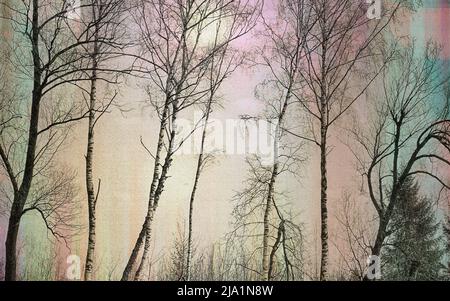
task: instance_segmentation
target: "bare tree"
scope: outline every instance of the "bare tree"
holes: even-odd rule
[[[170,253],[166,254],[160,265],[158,273],[158,279],[168,281],[186,281],[188,276],[188,271],[186,267],[187,262],[188,250],[188,237],[186,231],[185,223],[177,223],[176,231],[173,236],[173,241]],[[191,256],[195,256],[196,248],[191,246]]]
[[[370,255],[370,242],[373,232],[373,219],[371,215],[365,212],[364,205],[359,202],[349,193],[344,193],[342,197],[341,207],[337,214],[336,218],[340,226],[340,231],[341,235],[337,235],[335,241],[331,240],[339,254],[342,261],[342,265],[338,267],[339,271],[344,278],[348,280],[363,280],[366,274],[367,268],[367,260]]]
[[[233,250],[229,255],[235,258],[232,268],[240,275],[235,279],[250,280],[298,280],[303,279],[303,256],[305,248],[302,229],[296,221],[295,217],[289,210],[290,205],[286,194],[278,192],[274,189],[271,205],[275,209],[267,219],[270,229],[267,239],[272,242],[268,248],[267,271],[264,270],[261,264],[261,258],[263,258],[264,244],[261,244],[261,240],[264,236],[264,218],[268,188],[270,182],[269,171],[256,164],[252,164],[249,159],[250,170],[254,170],[246,180],[246,188],[236,196],[236,204],[233,211],[234,228],[228,235],[228,240],[233,242],[229,248]]]
[[[57,3],[45,0],[26,0],[17,5],[5,0],[1,2],[2,11],[6,13],[1,17],[11,24],[13,34],[19,35],[22,39],[13,39],[5,45],[15,48],[7,58],[20,76],[32,82],[32,93],[23,96],[30,99],[29,110],[21,114],[24,123],[20,129],[20,135],[8,140],[14,135],[3,133],[0,149],[2,164],[8,175],[13,192],[6,243],[6,259],[5,280],[16,280],[16,246],[20,222],[33,188],[33,179],[40,175],[49,174],[50,164],[67,136],[67,132],[64,126],[87,117],[88,113],[76,101],[72,101],[67,95],[58,94],[64,86],[77,86],[82,80],[88,80],[84,72],[90,69],[89,58],[82,48],[92,43],[95,22],[91,22],[88,27],[80,28],[80,21],[76,16],[76,12],[90,6],[90,4],[75,5],[69,0],[64,0]],[[25,148],[25,154],[21,153],[21,146]],[[47,223],[46,214],[41,215]]]
[[[249,175],[246,180],[246,188],[236,195],[236,202],[233,213],[235,227],[229,236],[234,237],[241,236],[260,247],[236,251],[243,259],[238,264],[252,274],[256,279],[271,280],[283,278],[287,280],[299,279],[303,276],[296,272],[301,271],[303,246],[301,229],[294,221],[290,213],[291,201],[277,186],[280,178],[285,174],[298,175],[298,168],[303,159],[300,153],[303,144],[296,139],[293,141],[289,135],[294,128],[293,121],[296,112],[293,91],[301,89],[302,81],[299,75],[305,47],[306,37],[314,21],[308,1],[286,1],[279,2],[277,20],[263,19],[264,31],[261,35],[265,43],[257,53],[262,62],[255,61],[269,70],[269,77],[257,87],[254,94],[265,103],[267,108],[263,115],[259,117],[242,116],[247,122],[264,121],[271,125],[270,135],[273,142],[270,154],[270,163],[265,162],[262,154],[247,158],[249,169]],[[262,243],[253,242],[249,237],[261,239]],[[262,259],[259,264],[255,264],[255,258]]]
[[[321,195],[320,200],[321,224],[321,251],[320,280],[326,280],[328,271],[328,194],[327,157],[330,151],[328,142],[329,130],[352,106],[361,96],[375,79],[377,74],[367,77],[363,83],[354,85],[353,83],[361,83],[356,77],[364,76],[360,69],[377,55],[371,47],[386,29],[399,9],[404,5],[406,1],[400,1],[393,5],[384,7],[379,20],[370,20],[367,16],[368,7],[364,1],[342,0],[322,0],[310,2],[315,20],[304,44],[305,57],[300,75],[305,84],[305,88],[291,92],[310,118],[310,128],[311,136],[307,138],[320,148]]]
[[[303,84],[300,74],[302,66],[302,61],[305,57],[306,44],[309,33],[315,22],[315,16],[309,1],[294,1],[287,0],[278,2],[278,13],[275,20],[263,18],[264,31],[262,35],[268,43],[259,50],[259,55],[263,60],[262,64],[270,71],[270,77],[262,86],[268,85],[269,89],[258,88],[257,95],[266,100],[270,111],[267,120],[276,124],[274,142],[274,160],[268,183],[266,200],[264,206],[262,260],[262,276],[264,280],[272,279],[273,259],[286,229],[286,222],[281,216],[274,198],[277,179],[282,173],[289,172],[295,173],[294,169],[301,159],[298,154],[300,150],[301,144],[288,141],[286,135],[292,132],[294,127],[289,119],[289,112],[294,110],[293,92],[300,89]],[[269,247],[270,225],[270,217],[275,209],[281,220],[276,228],[277,235],[271,252]],[[274,96],[270,96],[269,88],[277,92]]]
[[[173,159],[174,154],[181,146],[187,137],[182,137],[180,142],[176,142],[177,136],[176,122],[180,112],[199,103],[209,95],[210,87],[203,82],[208,73],[208,67],[214,56],[226,46],[249,31],[254,23],[255,13],[255,7],[244,1],[205,0],[200,2],[189,0],[179,1],[165,0],[163,1],[142,1],[140,6],[136,13],[136,22],[140,29],[144,47],[139,55],[139,59],[142,64],[142,72],[146,73],[150,79],[149,96],[157,112],[160,122],[157,146],[155,154],[149,153],[154,160],[153,174],[149,197],[147,214],[140,233],[123,274],[122,280],[129,280],[133,269],[138,262],[138,255],[143,245],[143,255],[134,279],[143,279],[148,258],[151,240],[152,223]],[[218,42],[216,46],[201,45],[209,39],[208,30],[214,27],[219,20],[225,23],[234,20],[234,16],[238,16],[240,26],[231,27],[233,31],[224,35],[227,39]]]
[[[449,184],[443,179],[439,172],[440,168],[448,168],[450,162],[445,158],[450,150],[450,135],[448,77],[444,76],[438,59],[439,49],[432,43],[428,43],[421,54],[414,42],[409,42],[410,44],[405,50],[398,50],[396,58],[382,74],[380,86],[382,94],[375,97],[380,100],[373,108],[375,119],[369,124],[370,130],[367,134],[361,129],[356,128],[351,131],[361,148],[354,151],[367,182],[369,196],[378,217],[378,225],[375,238],[371,246],[371,254],[379,256],[393,230],[390,225],[394,210],[399,198],[399,192],[409,177],[428,177],[434,180],[442,187],[441,191],[450,188]]]
[[[269,77],[256,88],[256,95],[265,102],[268,108],[264,118],[256,117],[250,119],[264,120],[274,125],[275,129],[273,134],[272,164],[264,165],[260,157],[246,160],[250,167],[250,175],[247,181],[247,188],[237,195],[237,202],[234,212],[236,223],[236,228],[233,232],[245,227],[248,235],[260,235],[256,229],[259,224],[263,226],[261,253],[262,262],[259,268],[251,267],[245,264],[246,268],[251,269],[263,280],[271,280],[275,279],[276,256],[280,251],[284,253],[284,267],[287,280],[294,278],[292,264],[289,257],[301,251],[301,242],[295,249],[287,250],[286,237],[291,236],[301,238],[301,231],[292,220],[286,218],[287,213],[282,211],[283,196],[276,187],[280,176],[286,173],[297,174],[298,164],[303,160],[299,154],[302,144],[301,142],[289,140],[289,135],[293,129],[293,112],[297,111],[293,97],[293,91],[301,90],[303,82],[300,74],[308,35],[315,21],[315,17],[309,1],[295,1],[285,0],[278,3],[277,15],[274,20],[270,18],[263,18],[263,25],[264,31],[260,34],[265,44],[258,49],[256,62],[269,70]]]
[[[125,12],[129,9],[123,0],[89,0],[83,2],[90,5],[81,11],[80,19],[83,23],[83,27],[87,29],[86,35],[92,36],[92,43],[84,46],[84,50],[90,58],[88,69],[89,87],[82,90],[88,113],[88,123],[87,148],[85,157],[86,161],[86,186],[88,205],[89,228],[88,237],[88,243],[84,276],[85,280],[92,280],[94,268],[96,233],[96,205],[100,193],[101,181],[99,178],[97,188],[95,189],[93,174],[94,150],[94,140],[95,127],[100,119],[116,102],[117,90],[111,95],[104,93],[104,97],[99,99],[98,95],[99,81],[111,85],[117,85],[117,76],[131,71],[125,68],[113,67],[114,61],[119,55],[123,55],[123,51],[128,45],[124,38],[125,34],[125,22],[126,16]],[[93,22],[94,26],[90,26]]]
[[[213,155],[205,151],[205,144],[207,137],[208,124],[211,113],[212,114],[214,107],[219,105],[219,90],[223,82],[244,62],[244,58],[243,54],[232,48],[230,44],[225,44],[223,48],[213,55],[209,64],[207,74],[204,80],[207,85],[209,85],[209,90],[203,110],[203,123],[202,128],[199,154],[197,159],[197,163],[193,186],[191,191],[189,203],[188,230],[187,253],[187,261],[186,265],[187,281],[191,280],[191,265],[193,233],[193,222],[194,204],[200,178],[202,172]],[[234,39],[235,30],[242,25],[242,15],[236,14],[230,18],[223,18],[218,17],[214,24],[213,30],[215,31],[213,40],[210,47],[215,48],[225,41],[230,41]],[[223,11],[222,14],[227,12]]]
[[[164,254],[157,267],[157,279],[165,281],[186,281],[188,276],[188,271],[186,267],[187,263],[188,249],[188,232],[187,234],[185,223],[177,223],[177,228],[174,237],[170,252]],[[196,281],[212,281],[220,272],[215,260],[218,255],[213,244],[210,248],[200,249],[196,243],[191,242],[191,254],[190,279]]]

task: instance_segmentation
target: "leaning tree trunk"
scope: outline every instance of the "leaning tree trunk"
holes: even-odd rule
[[[127,281],[132,279],[131,275],[134,268],[137,264],[138,256],[140,252],[143,247],[146,240],[146,236],[147,228],[149,227],[148,223],[151,218],[152,212],[154,195],[157,188],[160,173],[160,169],[161,153],[163,149],[164,145],[164,138],[165,132],[167,125],[167,119],[169,116],[169,100],[167,100],[164,109],[161,119],[161,123],[158,138],[158,142],[155,159],[153,177],[149,195],[149,204],[147,214],[138,237],[126,266],[122,275],[121,281]]]
[[[387,236],[388,228],[397,200],[398,193],[400,188],[403,184],[406,177],[404,176],[399,176],[398,167],[399,161],[401,129],[398,125],[396,128],[394,142],[393,165],[393,185],[389,199],[389,203],[386,210],[379,212],[379,224],[377,233],[376,238],[374,244],[371,249],[371,255],[379,257],[381,254],[383,244]],[[406,167],[406,168],[403,172],[404,175],[408,174],[410,170],[410,167]],[[367,276],[366,274],[365,280],[367,280]]]
[[[279,225],[278,228],[276,240],[272,248],[269,261],[268,278],[269,281],[273,280],[273,274],[274,268],[275,256],[280,244],[284,229],[284,221],[282,220]]]
[[[164,188],[165,183],[168,177],[168,172],[172,162],[172,155],[175,136],[176,132],[174,127],[171,132],[171,136],[168,149],[163,167],[162,168],[161,175],[159,178],[157,187],[152,200],[150,200],[150,205],[146,219],[145,238],[144,248],[142,258],[138,269],[135,276],[135,280],[144,280],[145,267],[149,259],[151,241],[152,225],[155,213],[158,206],[158,203]],[[174,122],[177,114],[173,113],[173,120]]]
[[[5,245],[6,252],[5,281],[15,281],[17,276],[16,271],[17,260],[16,255],[16,249],[21,217],[32,183],[34,171],[34,167],[38,134],[40,107],[40,101],[42,97],[41,80],[42,76],[39,47],[39,13],[38,0],[33,0],[32,15],[32,39],[33,75],[33,85],[31,111],[28,138],[28,142],[25,165],[21,186],[14,196],[8,227]]]
[[[168,171],[170,167],[172,160],[173,142],[172,142],[175,135],[175,129],[173,129],[171,134],[173,138],[171,140],[167,155],[162,169],[161,176],[158,181],[158,185],[154,194],[154,198],[151,203],[146,219],[145,226],[145,239],[144,248],[140,264],[135,276],[134,280],[144,280],[145,272],[145,267],[149,259],[151,243],[152,224],[153,224],[154,215],[158,206],[159,200],[164,188],[165,182],[168,177]]]
[[[88,137],[86,157],[86,186],[88,202],[88,212],[89,224],[88,243],[85,267],[85,280],[92,280],[94,267],[95,246],[96,240],[96,200],[93,176],[93,167],[94,145],[94,132],[96,113],[95,115],[97,80],[97,62],[98,44],[96,40],[94,44],[93,63],[93,68],[91,82],[89,116]]]
[[[134,280],[144,280],[145,267],[149,259],[151,239],[152,225],[154,215],[158,206],[158,203],[164,188],[165,183],[168,177],[168,172],[173,160],[172,160],[176,131],[176,125],[177,111],[178,109],[177,104],[178,90],[172,105],[173,109],[171,120],[173,126],[170,133],[169,144],[160,175],[159,177],[159,164],[155,166],[154,175],[150,195],[148,213],[146,219],[145,238],[144,249],[140,264],[135,276]],[[164,126],[160,127],[165,131],[160,132],[158,147],[159,153],[161,153],[163,147],[166,124],[167,120],[163,119]],[[169,110],[165,110],[168,118]],[[155,158],[159,159],[159,154]],[[166,102],[170,104],[170,101]]]

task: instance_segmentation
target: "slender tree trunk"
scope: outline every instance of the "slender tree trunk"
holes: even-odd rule
[[[186,268],[187,274],[187,281],[191,281],[191,268],[192,246],[192,237],[193,219],[194,203],[198,182],[200,175],[200,171],[203,154],[200,154],[198,158],[197,169],[194,182],[189,204],[188,230],[188,235],[187,258]]]
[[[270,224],[270,215],[272,210],[272,206],[274,189],[275,182],[278,171],[278,164],[276,161],[272,171],[272,175],[269,183],[268,194],[266,201],[264,215],[263,223],[264,227],[263,234],[263,245],[262,276],[262,280],[267,281],[269,280],[269,246]]]
[[[285,222],[281,221],[278,228],[276,241],[275,242],[272,248],[270,256],[268,274],[268,279],[269,281],[273,280],[273,274],[275,255],[277,250],[278,250],[283,232],[284,228],[284,223]]]
[[[193,187],[191,193],[189,205],[188,230],[187,260],[186,266],[187,276],[187,281],[191,281],[191,268],[192,246],[192,236],[193,220],[194,202],[199,180],[200,178],[201,172],[204,162],[204,145],[206,138],[206,134],[207,126],[209,119],[211,108],[212,97],[211,96],[208,102],[202,133],[202,136],[200,148],[200,153],[198,158],[195,177]]]
[[[34,70],[33,75],[33,85],[31,111],[25,167],[23,173],[22,183],[19,190],[14,197],[8,227],[7,238],[5,244],[6,253],[5,280],[10,281],[16,280],[17,273],[16,268],[17,263],[16,252],[17,240],[22,212],[28,197],[33,178],[36,149],[38,134],[40,107],[40,101],[42,96],[41,85],[41,79],[42,73],[40,65],[39,42],[39,13],[38,0],[33,0],[32,11],[32,48],[33,66]]]
[[[328,223],[327,200],[327,190],[328,186],[327,175],[327,138],[329,122],[329,109],[328,105],[330,100],[327,96],[328,80],[327,67],[328,35],[328,31],[324,25],[322,27],[321,59],[321,71],[320,94],[320,160],[321,188],[320,206],[321,210],[321,252],[320,275],[320,281],[326,281],[328,276]],[[325,4],[322,19],[323,24],[327,22],[326,17],[326,4]]]
[[[321,128],[321,141],[320,145],[321,163],[321,198],[320,202],[321,210],[321,253],[320,276],[320,281],[326,281],[328,274],[328,228],[327,193],[327,189],[328,185],[327,180],[327,129],[326,125],[324,121],[322,121]]]
[[[268,188],[268,193],[265,206],[264,216],[263,223],[264,227],[263,234],[263,247],[262,270],[262,279],[267,282],[270,278],[269,266],[271,265],[270,261],[269,246],[270,224],[270,216],[274,199],[275,185],[279,170],[279,152],[278,154],[279,141],[281,138],[281,133],[282,129],[281,125],[284,120],[288,104],[290,99],[293,82],[291,79],[281,111],[278,116],[278,123],[276,129],[274,145],[274,163]]]
[[[95,254],[96,234],[96,200],[93,176],[94,137],[94,131],[96,115],[95,111],[97,95],[96,96],[97,82],[97,62],[98,44],[96,40],[94,43],[93,64],[93,68],[91,82],[89,116],[88,137],[86,157],[86,186],[88,202],[88,210],[89,226],[88,243],[85,267],[85,280],[92,280],[93,275]]]

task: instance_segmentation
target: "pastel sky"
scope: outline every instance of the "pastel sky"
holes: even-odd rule
[[[140,140],[141,135],[149,148],[154,150],[158,125],[155,114],[151,110],[142,108],[141,100],[146,97],[135,80],[131,79],[121,87],[120,102],[132,110],[123,114],[115,111],[105,116],[98,125],[96,132],[95,178],[102,178],[102,186],[97,208],[98,216],[97,250],[98,260],[111,264],[118,262],[121,269],[127,258],[143,223],[146,212],[153,162],[141,145]],[[241,155],[218,155],[211,166],[206,169],[200,180],[195,214],[194,237],[199,246],[207,247],[211,243],[219,241],[230,228],[231,201],[236,192],[243,188],[243,181],[246,175],[245,157]],[[183,155],[175,158],[155,219],[153,259],[157,259],[167,251],[171,245],[177,225],[187,221],[188,201],[195,171],[196,156]],[[317,240],[314,234],[319,231],[319,199],[320,195],[319,164],[317,150],[312,147],[306,149],[309,159],[302,169],[299,179],[284,177],[278,188],[289,192],[306,230],[312,253]],[[442,45],[442,64],[448,64],[450,59],[450,0],[427,0],[418,12],[403,18],[401,24],[395,31],[397,35],[409,34],[422,41],[432,38]],[[238,119],[240,115],[257,115],[264,107],[254,96],[254,87],[266,77],[265,70],[244,68],[237,70],[223,86],[224,108],[213,113],[213,118],[224,121],[228,119]],[[340,137],[331,139],[333,149],[329,158],[329,190],[330,208],[339,208],[342,195],[345,191],[351,191],[358,195],[361,185],[361,178],[355,170],[355,161]],[[84,159],[87,124],[82,122],[74,128],[72,137],[57,158],[60,162],[77,171],[77,181],[80,192],[79,199],[85,213]],[[31,215],[24,218],[23,233],[33,230],[33,239],[44,242],[43,253],[52,249],[41,221]],[[71,244],[71,250],[67,250],[63,245],[58,246],[57,253],[62,266],[68,253],[84,257],[87,241],[84,236]],[[243,48],[250,47],[259,41],[251,32],[236,44]],[[4,255],[4,240],[7,223],[6,219],[0,216],[0,255]],[[272,15],[276,0],[267,0],[265,14]],[[335,236],[336,222],[333,214],[330,218],[331,237]],[[338,129],[330,132],[330,136],[334,137],[340,133]],[[22,267],[26,265],[26,256],[21,258]],[[34,251],[23,249],[29,256]],[[87,217],[79,219],[87,224]],[[332,250],[332,257],[338,255]]]

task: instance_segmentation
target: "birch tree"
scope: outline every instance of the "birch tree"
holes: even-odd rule
[[[440,191],[450,189],[449,184],[440,172],[441,168],[448,168],[449,163],[448,159],[450,136],[448,84],[448,78],[442,70],[438,59],[439,49],[432,43],[427,43],[423,53],[419,50],[414,41],[410,41],[407,48],[399,50],[395,60],[382,74],[380,86],[382,94],[376,96],[380,101],[373,108],[375,118],[369,123],[370,132],[354,128],[353,135],[360,148],[355,150],[355,155],[359,163],[367,184],[369,197],[378,218],[378,224],[376,234],[371,244],[371,255],[379,256],[393,234],[392,221],[394,210],[399,202],[401,189],[412,176],[418,180],[425,178],[429,178],[442,187]]]
[[[442,225],[436,218],[436,204],[430,200],[420,195],[420,188],[413,178],[408,178],[400,189],[398,196],[398,200],[391,221],[392,236],[382,255],[383,267],[383,279],[390,280],[405,280],[409,281],[418,280],[435,280],[444,279],[442,272],[446,270],[443,261],[445,253],[443,236],[441,233]]]
[[[213,157],[213,154],[206,152],[205,147],[209,120],[214,108],[220,105],[219,101],[220,99],[219,90],[225,80],[239,67],[244,63],[244,55],[227,43],[216,54],[212,55],[204,81],[207,86],[209,86],[209,90],[205,98],[206,99],[203,109],[203,117],[201,132],[201,139],[199,147],[199,152],[194,180],[189,201],[188,230],[186,269],[187,281],[191,280],[191,267],[193,238],[194,204],[201,174],[208,163]],[[223,43],[227,40],[231,42],[236,29],[242,26],[242,15],[236,14],[231,18],[224,18],[224,16],[219,16],[212,29],[214,32],[214,37],[210,44],[213,49],[218,47],[219,43]]]
[[[374,232],[371,214],[366,211],[365,204],[360,202],[356,197],[345,191],[342,197],[340,210],[336,214],[336,218],[339,224],[340,231],[341,235],[336,235],[336,239],[331,241],[338,252],[341,263],[337,268],[339,273],[346,280],[353,280],[362,281],[366,275],[367,269],[367,260],[371,254],[370,245],[370,241]]]
[[[304,52],[309,33],[316,21],[310,1],[295,1],[285,0],[278,3],[278,18],[274,21],[268,21],[264,18],[265,37],[269,44],[261,49],[261,55],[264,65],[270,70],[271,76],[265,84],[273,85],[278,93],[279,99],[269,105],[273,110],[272,120],[276,123],[274,153],[274,161],[269,180],[267,196],[265,204],[263,224],[264,228],[263,237],[262,271],[264,280],[270,280],[272,276],[273,257],[283,229],[285,222],[281,219],[275,244],[271,252],[269,247],[270,225],[269,218],[275,208],[278,211],[274,197],[277,180],[281,174],[287,171],[291,171],[290,168],[300,160],[298,153],[300,144],[290,149],[283,143],[288,133],[292,133],[288,113],[294,109],[293,92],[301,89],[303,84],[300,74],[302,70],[301,62],[306,57]]]
[[[87,117],[88,113],[80,104],[61,93],[61,89],[74,86],[87,79],[83,71],[89,70],[89,58],[82,49],[92,42],[91,30],[95,25],[94,21],[85,28],[81,28],[79,19],[72,17],[74,12],[91,5],[87,4],[73,5],[72,1],[64,0],[57,3],[45,0],[31,0],[23,1],[17,5],[5,0],[1,2],[2,10],[5,14],[2,18],[11,24],[12,34],[17,37],[8,42],[7,47],[14,48],[9,58],[17,73],[31,83],[32,88],[28,95],[23,96],[30,101],[24,101],[29,111],[21,116],[24,122],[20,137],[8,142],[4,139],[8,135],[2,134],[1,156],[2,164],[8,175],[13,192],[6,243],[6,257],[5,280],[16,280],[16,248],[21,218],[27,209],[27,203],[33,200],[34,179],[48,169],[55,155],[67,136],[66,126]],[[48,219],[56,211],[47,206],[47,213],[32,205],[29,210],[37,210],[50,230],[52,229]],[[12,148],[16,151],[18,162],[24,162],[22,166],[13,169]],[[22,146],[25,150],[19,154]],[[63,202],[71,199],[64,199]]]
[[[293,91],[293,95],[297,99],[310,120],[310,134],[307,140],[312,141],[320,149],[320,216],[321,230],[320,237],[321,241],[320,280],[326,280],[328,271],[328,189],[327,158],[330,151],[329,138],[329,131],[361,97],[377,76],[365,76],[362,67],[379,54],[372,52],[372,47],[386,31],[398,10],[404,5],[406,1],[399,1],[391,6],[385,5],[379,19],[368,19],[367,14],[368,7],[365,1],[337,0],[331,1],[311,1],[310,5],[316,18],[316,22],[309,32],[303,47],[305,55],[302,68],[303,72],[299,73],[305,83],[306,88],[299,91]]]
[[[186,137],[177,137],[176,121],[180,112],[197,104],[209,95],[209,85],[205,86],[204,81],[208,73],[208,67],[213,57],[226,46],[249,31],[254,23],[255,13],[255,7],[244,1],[207,0],[201,2],[189,0],[181,1],[164,0],[162,1],[142,1],[136,13],[136,23],[140,29],[143,45],[142,52],[137,56],[142,65],[141,72],[146,73],[150,81],[148,91],[149,97],[158,115],[160,122],[157,145],[155,152],[148,151],[154,161],[153,175],[149,193],[147,213],[141,230],[124,271],[122,279],[127,280],[134,279],[141,280],[145,278],[146,265],[148,265],[153,221],[173,160],[173,155],[181,146],[184,142]],[[212,48],[201,44],[211,39],[211,29],[214,34],[214,24],[220,20],[225,23],[230,17],[232,21],[237,15],[240,26],[232,27],[233,30],[224,41],[220,41]],[[142,257],[138,259],[139,253],[143,246]],[[137,267],[136,274],[132,275],[133,270]]]
[[[251,118],[250,120],[263,120],[273,125],[274,131],[270,133],[274,142],[272,147],[270,164],[264,163],[261,155],[246,159],[249,166],[249,175],[246,181],[246,188],[237,195],[237,202],[234,209],[235,227],[233,232],[254,235],[262,240],[257,249],[262,252],[252,252],[261,255],[261,264],[257,267],[246,266],[257,274],[259,279],[266,280],[278,279],[277,270],[284,270],[284,279],[289,280],[302,278],[297,273],[301,268],[302,240],[301,230],[284,207],[291,207],[294,203],[286,197],[278,187],[281,177],[285,174],[297,175],[300,164],[303,159],[301,154],[302,142],[292,138],[289,134],[296,125],[292,123],[293,117],[298,110],[293,99],[293,91],[297,91],[302,88],[302,78],[298,75],[301,71],[301,63],[305,56],[303,51],[309,31],[314,23],[314,17],[309,1],[295,1],[285,0],[278,3],[276,19],[263,18],[263,24],[264,32],[260,35],[265,43],[257,52],[257,65],[266,68],[269,72],[268,78],[256,88],[255,95],[265,103],[267,108],[264,116]],[[295,240],[297,244],[293,246],[287,245]],[[281,266],[277,259],[281,255]],[[257,228],[262,227],[262,234]]]
[[[88,241],[84,275],[85,280],[92,280],[94,268],[96,233],[96,207],[100,192],[101,180],[98,180],[97,188],[95,188],[93,171],[94,159],[94,141],[95,127],[100,119],[112,106],[117,104],[116,97],[119,92],[110,93],[106,91],[99,94],[104,97],[98,97],[99,84],[106,83],[105,91],[110,86],[118,86],[118,76],[130,72],[131,68],[121,68],[113,61],[120,56],[126,57],[123,51],[130,45],[125,39],[125,29],[126,11],[130,9],[123,0],[90,0],[83,3],[90,5],[81,11],[80,19],[87,35],[92,37],[92,43],[82,47],[90,59],[87,68],[89,78],[87,88],[82,87],[83,96],[88,112],[88,122],[87,145],[85,158],[86,180],[86,186],[89,224]]]

